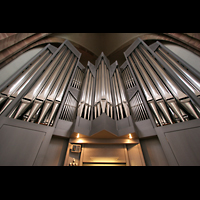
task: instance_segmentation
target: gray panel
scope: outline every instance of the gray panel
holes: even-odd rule
[[[18,166],[19,165],[25,166],[29,166],[33,165],[35,159],[42,143],[45,136],[45,132],[43,132],[16,127],[15,126],[3,125],[0,130],[0,165]]]
[[[141,145],[145,161],[147,166],[166,166],[170,165],[168,163],[165,155],[161,145],[157,137],[150,137],[152,138],[143,139],[145,140],[140,140]]]
[[[196,128],[191,128],[183,130],[177,130],[173,132],[165,133],[165,134],[170,145],[174,154],[175,154],[177,160],[180,166],[181,165],[185,165],[189,166],[194,165],[200,165],[200,127],[194,127]]]
[[[155,136],[156,136],[156,134],[155,129],[154,129],[150,120],[151,119],[148,119],[146,120],[135,122],[136,128],[137,126],[137,133],[140,139],[141,138]]]

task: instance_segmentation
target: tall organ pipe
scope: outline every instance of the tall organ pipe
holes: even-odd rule
[[[152,110],[158,121],[161,126],[163,125],[162,120],[158,111],[156,107],[155,100],[154,102],[153,98],[150,93],[140,74],[135,65],[130,55],[128,58],[130,62],[137,77],[143,91],[147,101],[149,104]]]
[[[173,123],[171,119],[170,115],[162,97],[159,93],[157,89],[154,84],[145,70],[142,66],[138,59],[134,53],[132,53],[132,55],[137,64],[137,66],[139,70],[143,76],[146,83],[149,88],[149,89],[152,94],[152,95],[156,101],[158,105],[162,111],[167,120],[172,124]]]
[[[193,84],[184,77],[180,72],[180,71],[172,66],[169,61],[170,61],[174,64],[176,64],[163,50],[159,48],[159,51],[154,52],[170,67],[176,74],[187,86],[197,97],[198,95],[199,97],[200,93]],[[180,67],[183,67],[179,65],[177,65]],[[167,60],[168,59],[170,60]]]
[[[139,47],[141,48],[147,58],[152,64],[152,65],[157,72],[163,79],[165,83],[168,87],[177,100],[180,101],[180,102],[187,111],[195,118],[199,118],[192,105],[191,104],[189,97],[178,88],[176,84],[166,73],[162,68],[162,67],[157,64],[157,63],[144,48],[140,45]]]
[[[17,112],[14,117],[15,119],[17,118],[23,113],[36,97],[40,90],[43,86],[51,74],[59,60],[61,56],[62,56],[65,49],[65,47],[63,47],[56,57],[50,64],[44,72],[36,82],[30,91],[25,95],[21,101],[20,105],[17,111]]]
[[[69,64],[71,61],[73,55],[71,53],[71,56],[68,61],[65,65],[61,73],[60,72],[60,76],[57,79],[53,87],[48,95],[48,97],[47,97],[42,110],[40,116],[39,121],[38,119],[38,124],[40,123],[48,111],[55,100],[56,96],[61,85],[66,74],[69,69]],[[66,54],[67,58],[69,55],[69,51],[67,55]]]
[[[56,68],[50,76],[49,78],[40,92],[37,96],[33,104],[31,111],[27,120],[28,122],[32,117],[37,111],[43,103],[47,97],[52,87],[55,82],[61,71],[66,58],[67,58],[70,51],[68,50],[66,54],[59,63],[56,67]],[[73,54],[71,54],[71,55],[68,62],[70,62],[73,56]]]
[[[187,79],[200,91],[200,82],[198,78],[197,78],[187,70],[181,65],[172,59],[171,56],[170,56],[164,52],[161,48],[158,48],[158,52],[160,52],[175,66],[177,70],[179,70],[183,75],[183,76]]]
[[[120,93],[122,101],[122,102],[126,115],[127,118],[130,114],[127,100],[126,99],[125,94],[124,90],[125,91],[123,86],[122,83],[121,77],[120,77],[118,69],[116,69],[116,73],[119,85]]]
[[[184,120],[184,119],[181,114],[181,112],[175,100],[169,90],[168,90],[164,84],[152,68],[149,63],[145,60],[143,56],[138,49],[136,49],[136,53],[137,53],[139,57],[142,61],[145,67],[155,84],[156,84],[159,91],[162,95],[166,102],[179,117],[183,122]],[[171,124],[172,122],[169,117],[168,119],[169,120]],[[168,117],[170,116],[166,116]],[[168,101],[169,100],[171,101]]]
[[[67,74],[61,86],[61,88],[60,88],[55,100],[54,103],[53,107],[51,111],[48,123],[48,126],[51,122],[51,121],[55,114],[62,99],[66,88],[67,87],[72,73],[77,61],[77,59],[78,58],[74,57],[73,61],[69,70],[67,73]]]
[[[5,90],[1,93],[5,95],[5,94],[8,96],[3,96],[2,99],[7,99],[7,100],[0,112],[0,114],[4,111],[13,100],[15,98],[19,95],[19,94],[25,87],[30,81],[37,72],[50,57],[53,54],[46,52],[41,58],[40,56],[40,60],[35,62],[29,70],[24,73],[18,78]],[[17,86],[17,85],[22,85],[18,87]],[[31,72],[31,76],[29,76],[30,74]],[[6,92],[7,90],[8,92],[8,93]],[[8,99],[6,98],[9,97]],[[0,98],[1,100],[1,96]],[[37,65],[39,66],[36,66]]]
[[[83,83],[81,98],[80,103],[79,101],[78,114],[77,115],[81,117],[82,113],[86,98],[86,94],[88,81],[89,77],[89,69],[87,69],[87,71],[84,84]]]

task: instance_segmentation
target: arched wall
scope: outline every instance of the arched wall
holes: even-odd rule
[[[123,52],[139,37],[146,42],[155,40],[167,42],[171,42],[173,44],[178,45],[190,51],[199,56],[200,56],[200,33],[52,33],[31,33],[27,34],[23,33],[0,33],[0,69],[2,68],[25,52],[33,48],[41,45],[45,45],[49,43],[58,46],[67,38],[82,54],[80,61],[83,65],[87,65],[87,61],[90,60],[93,64],[101,52],[103,51],[106,56],[110,59],[111,63],[118,59],[120,65],[124,60]]]

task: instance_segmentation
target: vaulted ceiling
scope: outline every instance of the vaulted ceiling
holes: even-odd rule
[[[200,56],[200,33],[0,33],[0,68],[1,68],[20,55],[31,48],[49,43],[59,46],[67,38],[82,54],[80,61],[81,61],[83,65],[86,65],[88,60],[94,63],[97,58],[100,54],[103,51],[112,64],[117,59],[119,64],[122,64],[125,59],[123,53],[139,36],[143,40],[148,44],[154,42],[155,40],[168,42],[176,44],[185,48]]]

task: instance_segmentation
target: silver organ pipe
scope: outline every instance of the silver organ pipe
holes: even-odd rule
[[[77,115],[84,118],[85,119],[90,120],[91,118],[91,112],[92,100],[93,88],[94,82],[94,78],[92,74],[88,68],[87,70],[85,80],[85,81],[82,88],[82,92],[78,108],[78,112]]]
[[[199,118],[199,110],[196,105],[193,104],[188,95],[183,92],[172,79],[163,68],[154,58],[151,54],[147,47],[145,47],[141,42],[129,55],[127,58],[137,78],[146,99],[154,115],[153,116],[157,125],[165,125],[169,123],[171,124],[182,121],[186,121],[192,118]],[[190,90],[198,97],[200,96],[200,91],[198,87],[199,81],[193,74],[188,71],[181,65],[170,55],[165,52],[160,46],[155,52],[165,63]],[[136,108],[136,105],[139,105],[141,101],[140,100],[137,91],[130,101],[130,106],[133,112],[134,118],[137,121],[145,119],[146,114],[140,107]],[[129,83],[130,78],[126,73],[125,68],[122,74],[124,80],[125,86],[128,91],[130,89],[135,86]]]
[[[44,85],[45,83],[48,79],[52,72],[55,68],[57,65],[59,60],[65,49],[66,48],[62,48],[62,49],[56,57],[50,64],[44,72],[36,82],[30,91],[25,95],[21,101],[20,105],[14,117],[15,119],[19,117],[28,107],[35,99],[38,94]]]
[[[109,71],[103,59],[102,59],[96,72],[96,85],[94,104],[94,118],[101,115],[102,113],[106,113],[109,117],[113,118],[112,104],[111,91],[110,84],[110,80]]]
[[[69,69],[65,78],[61,86],[54,102],[53,107],[50,114],[49,120],[47,124],[48,126],[51,122],[51,121],[53,118],[57,110],[62,99],[67,86],[68,86],[69,80],[77,61],[77,59],[75,56],[71,64],[70,69]]]
[[[77,101],[70,92],[68,92],[66,100],[61,112],[59,118],[60,119],[62,120],[73,121],[75,117],[77,104],[78,103]]]
[[[19,94],[25,87],[30,81],[37,72],[50,57],[52,54],[47,50],[43,52],[43,54],[31,63],[31,66],[26,70],[13,82],[4,90],[1,93],[0,100],[0,104],[7,100],[4,104],[0,111],[0,114],[4,111],[13,100],[15,98],[19,95]]]
[[[46,99],[52,87],[60,73],[62,69],[64,61],[68,54],[66,52],[66,55],[65,55],[63,60],[57,65],[55,69],[50,76],[40,92],[37,96],[33,103],[33,104],[30,115],[29,116],[27,120],[28,122],[32,117],[42,105]],[[69,63],[71,60],[73,56],[72,54],[69,60],[70,60]],[[44,115],[42,112],[40,116],[42,116]]]
[[[169,111],[168,111],[164,101],[161,95],[157,89],[149,76],[141,64],[139,60],[133,52],[132,55],[134,59],[136,62],[136,64],[139,70],[143,76],[144,79],[154,99],[164,115],[168,122],[172,124],[173,123],[170,117]],[[163,123],[165,124],[165,119]]]
[[[179,71],[188,82],[188,84],[189,84],[193,87],[195,91],[193,91],[194,93],[198,90],[199,93],[200,89],[200,82],[198,78],[196,77],[182,66],[182,65],[177,62],[169,55],[163,50],[161,48],[157,48],[159,49],[156,51],[157,56],[158,54],[160,55],[164,55],[164,57],[167,57],[163,60],[169,60],[166,62],[170,65],[171,69],[174,70]],[[200,93],[195,94],[198,96],[199,94]],[[171,66],[169,63],[173,64]],[[175,68],[172,67],[174,66]],[[162,57],[163,59],[163,56]]]
[[[172,107],[171,108],[179,117],[183,122],[184,120],[182,116],[180,111],[177,104],[175,100],[170,92],[159,77],[156,73],[152,68],[149,63],[145,60],[144,56],[140,53],[138,49],[136,49],[136,51],[139,57],[142,61],[143,62],[146,69],[154,82],[155,86],[156,84],[159,91],[162,95],[162,96],[165,100],[168,105]],[[167,108],[163,109],[163,107],[161,108],[164,112],[164,114],[168,120],[171,124],[173,123],[171,119],[168,111]],[[163,106],[164,105],[163,100],[161,106]],[[160,105],[159,103],[158,105]]]
[[[154,100],[153,99],[152,95],[150,93],[139,72],[136,67],[136,66],[133,61],[130,55],[128,58],[128,60],[129,60],[134,72],[135,72],[136,76],[137,77],[143,91],[147,101],[150,106],[150,107],[152,110],[157,120],[155,120],[159,123],[157,124],[163,126],[163,121],[158,111]]]
[[[137,92],[130,101],[130,106],[133,113],[134,122],[135,121],[139,121],[149,119],[148,113],[147,112],[145,108],[142,100],[140,96],[139,92]]]
[[[113,75],[112,79],[115,101],[116,112],[117,116],[117,120],[125,118],[129,116],[130,116],[130,111],[128,106],[128,102],[126,98],[124,89],[121,78],[119,72],[117,67]]]
[[[54,122],[56,114],[70,80],[78,59],[72,51],[67,46],[63,45],[60,49],[56,54],[52,60],[46,67],[27,94],[24,95],[19,104],[10,113],[9,117],[17,119],[18,118],[28,122],[29,121],[36,123],[45,125],[52,126]],[[64,116],[61,119],[72,121],[73,117],[72,112],[76,113],[76,107],[77,101],[71,94],[67,94],[65,102],[61,113]],[[75,76],[73,78],[73,87],[79,89],[81,88],[83,74],[80,70],[76,70]],[[43,63],[39,62],[42,66],[47,59],[48,59],[50,55],[45,52],[43,56]],[[36,72],[33,72],[30,77],[34,76]],[[22,87],[27,83],[23,81]],[[30,72],[28,71],[26,74]],[[66,113],[66,109],[68,113]]]
[[[182,92],[176,84],[170,77],[163,69],[142,46],[141,44],[140,47],[144,53],[144,54],[152,65],[156,72],[162,77],[164,82],[167,86],[176,99],[178,100],[187,111],[191,115],[195,118],[199,118],[198,114],[197,113],[194,109],[191,102],[189,97],[183,92]],[[173,108],[174,106],[173,101],[171,105]],[[176,109],[175,107],[174,110]],[[186,119],[187,121],[187,118]]]

